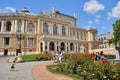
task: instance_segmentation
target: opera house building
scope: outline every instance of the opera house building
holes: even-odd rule
[[[90,51],[88,50],[96,49],[100,46],[98,46],[97,35],[97,30],[91,27],[84,29],[86,28],[81,28],[77,26],[77,20],[76,13],[72,16],[67,15],[55,10],[55,8],[53,7],[51,12],[40,12],[37,14],[33,14],[26,8],[22,9],[20,12],[16,11],[15,13],[0,13],[0,55],[17,55],[18,53],[27,54],[48,53],[52,53],[60,51],[66,53],[87,53]]]

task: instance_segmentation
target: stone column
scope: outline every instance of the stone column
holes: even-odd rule
[[[17,20],[15,20],[14,31],[15,32],[17,32],[17,28],[18,28],[17,24]]]
[[[76,50],[78,53],[78,42],[76,45]]]
[[[43,53],[45,50],[45,42],[43,40],[42,44],[43,42]]]
[[[1,28],[1,32],[5,31],[4,30],[4,24],[5,24],[3,20],[2,21],[1,25],[2,23]]]
[[[72,51],[76,52],[76,43],[72,43],[74,44],[74,50]]]
[[[21,32],[25,33],[24,32],[25,22],[24,20],[22,21]],[[27,28],[27,27],[26,26],[26,28]]]
[[[54,42],[55,46],[55,51],[57,51],[57,42]]]
[[[68,43],[68,52],[70,52],[70,43]]]
[[[11,21],[12,25],[11,28],[11,32],[15,31],[14,30],[15,24],[14,25],[14,20]]]
[[[47,42],[47,51],[49,51],[49,42]]]
[[[59,41],[58,43],[58,51],[62,50],[61,49],[60,46],[61,46]]]
[[[53,23],[50,23],[50,25],[48,29],[48,32],[51,34],[53,34]]]
[[[67,46],[68,46],[66,41],[65,44],[65,52],[67,52]]]

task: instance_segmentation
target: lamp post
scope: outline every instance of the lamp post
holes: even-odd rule
[[[18,34],[17,37],[19,49],[18,48],[18,53],[22,53],[21,48],[21,40],[25,37],[21,34]]]

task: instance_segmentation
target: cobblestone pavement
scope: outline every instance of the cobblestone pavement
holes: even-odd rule
[[[8,59],[12,57],[0,57],[0,80],[37,80],[34,76],[32,72],[32,68],[36,65],[41,63],[43,63],[39,61],[31,62],[17,63],[16,63],[15,67],[15,71],[10,71],[10,69],[11,63],[7,62]]]

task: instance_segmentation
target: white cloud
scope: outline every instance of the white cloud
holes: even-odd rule
[[[94,22],[90,20],[88,23],[91,24]]]
[[[95,19],[94,22],[98,24],[99,24],[99,19]]]
[[[120,18],[120,1],[118,1],[117,5],[114,7],[113,7],[111,12],[108,12],[108,19],[110,19],[112,17],[116,18]]]
[[[105,29],[105,27],[103,26],[100,28]]]
[[[103,10],[105,8],[104,5],[101,4],[95,0],[90,0],[89,2],[85,2],[84,7],[84,9],[83,10],[89,13],[94,14],[101,10]]]
[[[16,12],[16,9],[12,7],[5,7],[5,9],[0,9],[0,13],[12,13]]]
[[[6,7],[5,9],[9,11],[14,13],[15,11],[16,13],[16,9],[15,9],[11,7]]]
[[[101,15],[95,15],[96,18],[101,18]]]

